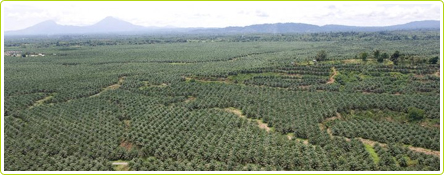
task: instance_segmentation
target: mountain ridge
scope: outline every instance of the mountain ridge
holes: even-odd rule
[[[405,30],[430,29],[440,29],[440,21],[433,20],[415,21],[403,24],[387,26],[353,26],[330,24],[321,26],[303,23],[279,23],[257,24],[245,26],[232,26],[221,28],[174,28],[152,27],[146,27],[132,24],[132,23],[113,17],[107,17],[92,25],[86,26],[80,26],[60,25],[52,20],[48,20],[27,28],[21,30],[11,31],[5,31],[5,35],[50,35],[73,34],[90,34],[135,33],[198,33],[214,33],[221,34],[225,33],[229,34],[260,33],[304,33],[327,32],[369,32],[382,31]]]

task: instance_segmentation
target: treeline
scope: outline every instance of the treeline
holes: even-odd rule
[[[433,30],[416,30],[418,31],[366,32],[340,32],[318,33],[296,34],[246,34],[242,35],[234,34],[205,34],[201,35],[191,34],[138,35],[72,35],[50,36],[28,36],[22,37],[10,36],[5,39],[5,47],[20,47],[24,48],[31,47],[39,48],[56,47],[87,46],[122,45],[162,44],[171,43],[215,42],[290,42],[301,41],[308,42],[331,41],[363,41],[367,42],[394,41],[421,41],[425,40],[432,41],[439,41],[440,38],[439,31]]]

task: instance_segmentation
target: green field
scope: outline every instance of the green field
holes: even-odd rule
[[[4,166],[6,171],[111,171],[115,170],[132,171],[437,171],[440,167],[440,63],[434,64],[429,60],[440,55],[439,31],[422,30],[366,33],[349,32],[335,33],[237,36],[231,35],[99,36],[53,36],[21,38],[17,37],[5,37],[4,78]],[[381,62],[376,61],[381,57],[375,54],[376,50],[389,56]],[[8,56],[9,51],[16,51],[16,55]],[[366,59],[361,58],[364,52],[369,54]],[[318,57],[324,50],[326,57]]]

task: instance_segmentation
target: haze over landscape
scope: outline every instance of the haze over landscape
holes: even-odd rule
[[[417,21],[404,24],[380,27],[363,27],[355,26],[333,25],[329,25],[319,26],[311,24],[297,23],[258,24],[249,26],[241,27],[209,28],[187,28],[145,27],[137,25],[112,17],[107,17],[95,24],[87,26],[76,26],[58,25],[55,21],[49,20],[43,22],[22,30],[5,32],[6,35],[40,35],[75,34],[99,34],[103,33],[110,34],[116,33],[125,34],[145,34],[168,33],[220,33],[224,34],[247,33],[304,33],[327,32],[351,32],[349,31],[359,32],[404,30],[423,29],[440,29],[440,21],[435,21],[431,20],[425,21]]]

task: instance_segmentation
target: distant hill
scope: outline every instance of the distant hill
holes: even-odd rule
[[[130,33],[213,33],[224,33],[228,34],[245,33],[303,33],[326,32],[346,32],[350,31],[361,32],[383,31],[404,30],[429,29],[440,29],[440,21],[429,20],[425,21],[417,21],[399,25],[379,27],[363,27],[339,25],[331,25],[319,26],[310,24],[298,23],[286,23],[264,24],[259,24],[242,27],[209,28],[172,28],[150,27],[145,27],[132,24],[128,22],[111,17],[106,17],[106,18],[93,25],[87,26],[70,26],[60,25],[52,21],[46,21],[22,30],[10,31],[5,32],[5,35],[49,35],[72,34],[93,34]]]
[[[333,31],[331,32],[340,31],[352,31],[363,32],[382,31],[386,31],[403,30],[407,30],[428,29],[440,29],[440,21],[428,20],[426,21],[417,21],[399,25],[388,26],[382,27],[360,27],[352,26],[332,25],[328,25],[321,27],[323,28],[322,32],[326,32]]]
[[[274,24],[260,24],[243,27],[228,27],[224,28],[208,29],[204,29],[196,30],[193,32],[205,32],[232,33],[296,33],[309,32],[317,30],[320,28],[319,26],[307,24],[299,23],[278,23]]]
[[[440,21],[431,20],[428,20],[424,21],[417,21],[404,24],[400,25],[397,25],[386,27],[390,30],[404,30],[421,29],[440,29]]]
[[[326,32],[348,32],[352,31],[359,32],[385,31],[402,30],[430,29],[440,29],[440,21],[428,20],[430,21],[417,21],[404,24],[398,25],[379,27],[360,27],[356,26],[334,25],[330,25],[320,26],[308,24],[300,23],[285,23],[265,24],[253,25],[242,27],[232,27],[209,29],[204,29],[196,30],[193,32],[210,33],[303,33]]]

